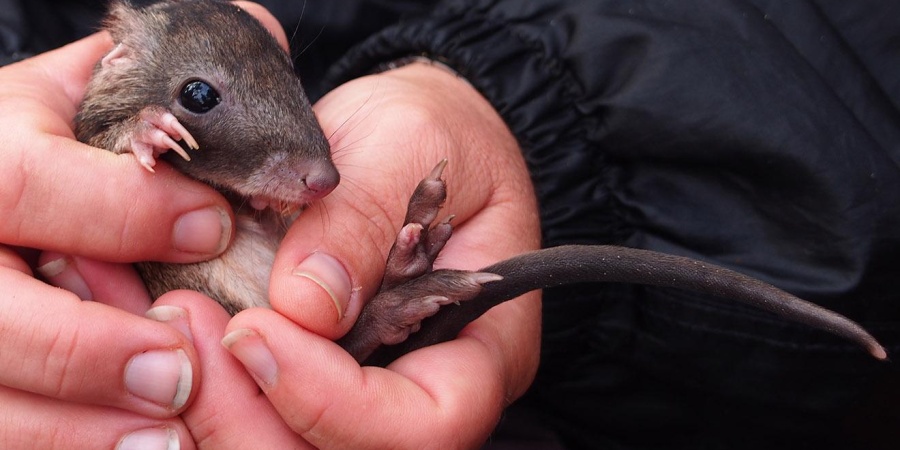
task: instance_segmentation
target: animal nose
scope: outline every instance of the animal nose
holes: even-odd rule
[[[336,168],[330,164],[321,164],[310,169],[304,181],[311,195],[316,199],[324,197],[328,194],[339,184],[340,176]]]

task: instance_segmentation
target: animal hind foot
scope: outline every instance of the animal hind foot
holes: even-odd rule
[[[380,291],[364,308],[353,328],[339,343],[359,361],[364,361],[374,350],[383,345],[392,345],[402,342],[411,334],[419,330],[422,321],[438,312],[442,306],[469,300],[478,295],[484,283],[501,279],[499,275],[488,273],[453,270],[433,270],[433,263],[452,234],[451,217],[433,225],[446,195],[446,188],[441,176],[446,164],[445,160],[436,166],[428,176],[420,182],[410,199],[404,225],[401,229],[387,259],[384,277]]]
[[[384,277],[380,291],[386,291],[406,282],[431,272],[435,260],[452,234],[451,216],[433,226],[433,224],[446,197],[446,186],[441,177],[447,161],[443,160],[420,182],[410,198],[404,223],[387,258]]]

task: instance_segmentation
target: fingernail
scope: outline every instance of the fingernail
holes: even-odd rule
[[[225,250],[230,240],[232,229],[231,217],[224,210],[218,207],[211,207],[190,212],[183,215],[176,221],[173,232],[173,244],[176,250],[190,253],[207,254],[218,254]]]
[[[62,256],[38,267],[37,269],[51,284],[74,293],[83,300],[93,300],[93,296],[91,291],[78,270],[73,258],[69,256]]]
[[[336,309],[338,322],[343,319],[351,295],[351,284],[349,275],[340,262],[332,256],[317,252],[311,254],[294,269],[293,275],[307,278],[319,285],[331,298]]]
[[[179,307],[164,305],[150,308],[145,314],[146,317],[169,325],[178,330],[188,338],[193,343],[193,337],[190,328],[187,312],[183,309]]]
[[[266,386],[271,386],[275,383],[278,372],[277,362],[261,336],[253,330],[247,329],[238,329],[226,335],[221,342],[224,347],[243,364],[248,371],[260,382]]]
[[[119,441],[116,450],[180,450],[180,442],[176,431],[169,428],[149,428],[147,429],[138,430],[128,434]]]
[[[190,394],[192,386],[192,368],[191,363],[183,350],[178,349],[173,351],[169,350],[148,351],[133,357],[126,368],[125,379],[126,389],[135,396],[177,409],[184,406]]]

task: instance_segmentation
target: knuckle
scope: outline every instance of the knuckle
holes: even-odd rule
[[[43,385],[45,390],[44,394],[56,398],[69,398],[78,393],[83,389],[86,380],[80,372],[81,367],[77,360],[77,350],[79,346],[79,334],[77,328],[73,327],[70,329],[57,329],[48,346],[43,363],[42,373],[44,374]]]
[[[23,243],[24,217],[19,213],[30,210],[24,203],[27,194],[30,190],[28,184],[27,170],[24,159],[21,154],[3,155],[9,164],[0,165],[0,179],[4,180],[2,184],[2,191],[0,191],[0,216],[4,216],[4,220],[0,220],[0,240],[6,243],[17,244]]]

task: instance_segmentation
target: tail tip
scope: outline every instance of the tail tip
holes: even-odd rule
[[[869,348],[869,352],[872,356],[881,361],[884,361],[888,359],[887,351],[879,344],[874,344]]]

